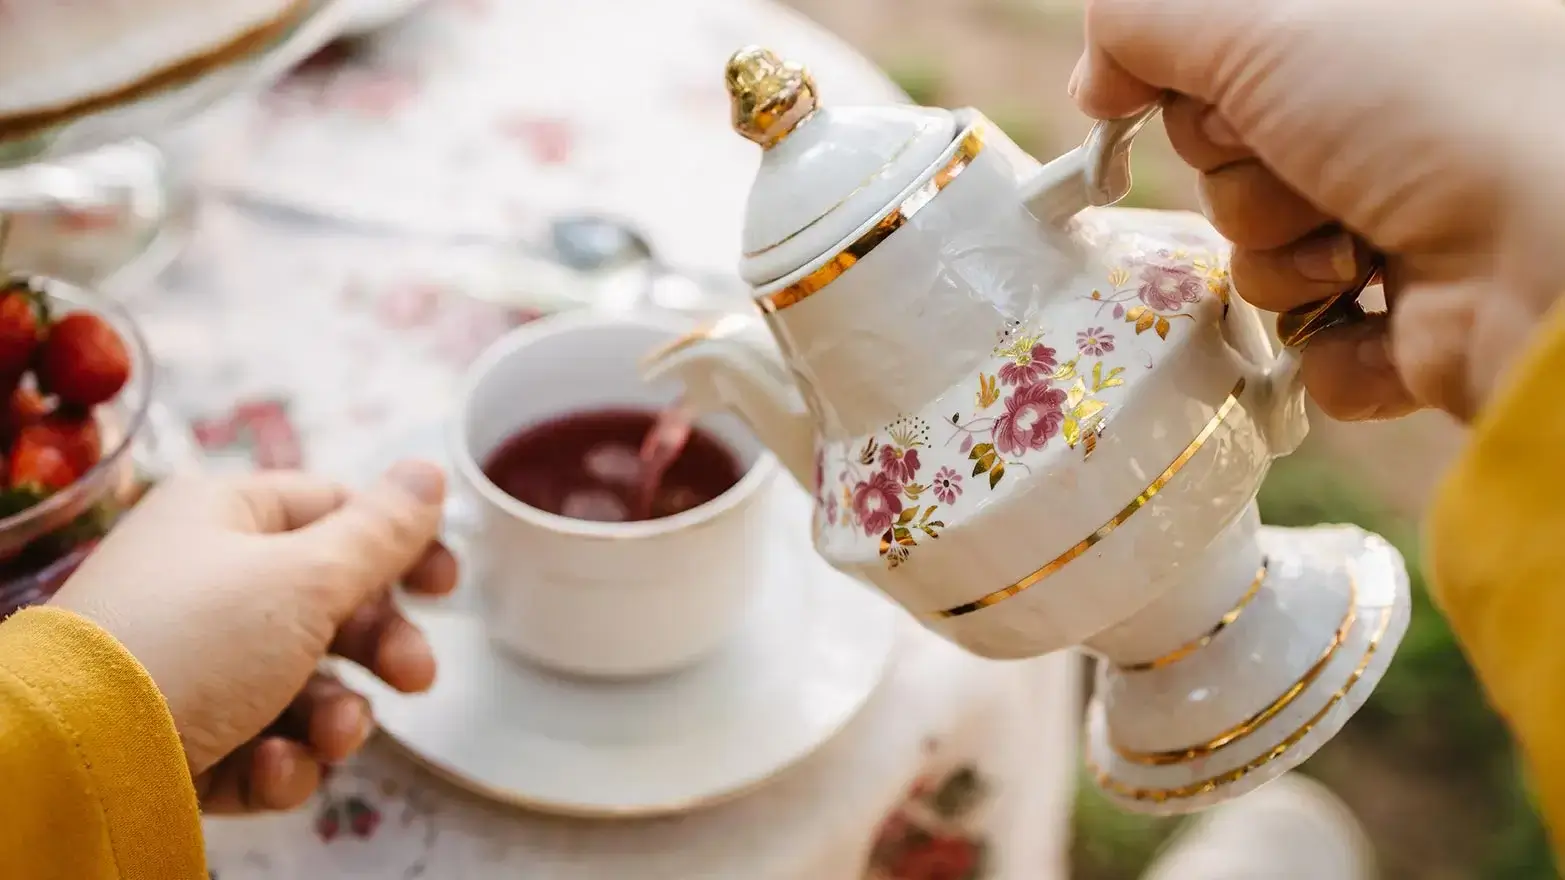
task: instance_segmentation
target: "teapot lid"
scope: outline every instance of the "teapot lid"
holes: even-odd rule
[[[750,46],[735,53],[727,64],[726,83],[732,105],[732,125],[738,133],[763,147],[762,161],[747,202],[740,274],[752,286],[771,283],[807,265],[882,213],[937,160],[959,131],[955,116],[950,111],[904,105],[855,108],[819,107],[815,82],[804,66],[783,60],[768,50]]]

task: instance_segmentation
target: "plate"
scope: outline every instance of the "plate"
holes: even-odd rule
[[[383,28],[391,26],[410,15],[428,0],[356,0],[351,4],[349,16],[341,29],[341,36],[354,37],[366,36]]]
[[[678,813],[715,804],[761,786],[826,743],[852,719],[878,686],[894,647],[897,612],[890,603],[859,582],[833,570],[813,550],[808,537],[808,497],[794,486],[775,495],[776,540],[755,601],[736,635],[718,652],[687,670],[647,679],[611,681],[562,677],[492,647],[479,616],[465,610],[421,605],[407,609],[408,616],[427,633],[441,673],[426,695],[404,695],[391,690],[360,669],[345,664],[339,675],[371,700],[380,729],[418,761],[456,785],[498,801],[539,811],[582,818],[636,818]]]
[[[187,78],[173,80],[165,87],[129,91],[124,100],[96,105],[40,126],[0,137],[0,167],[72,156],[131,139],[154,138],[203,113],[230,96],[248,89],[258,89],[277,79],[338,35],[352,5],[342,0],[309,0],[301,14],[289,27],[252,54],[220,63]]]

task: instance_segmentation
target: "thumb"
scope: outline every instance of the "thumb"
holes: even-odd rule
[[[1120,118],[1149,105],[1162,91],[1171,90],[1213,105],[1219,101],[1221,60],[1229,58],[1236,36],[1242,35],[1257,3],[1251,0],[1089,0],[1085,17],[1086,49],[1071,79],[1070,91],[1085,113],[1098,118]]]
[[[438,537],[446,482],[442,470],[429,462],[405,461],[393,465],[371,488],[352,494],[340,508],[290,535],[292,539],[310,544],[313,558],[329,560],[331,584],[326,584],[328,611],[334,621],[341,622],[384,587],[402,577]]]

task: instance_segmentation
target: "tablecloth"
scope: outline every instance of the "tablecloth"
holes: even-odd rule
[[[501,280],[525,292],[527,277],[506,275],[508,241],[536,235],[551,216],[590,209],[629,218],[671,264],[715,271],[731,268],[755,148],[729,131],[720,71],[727,54],[743,43],[764,41],[812,64],[828,101],[880,101],[895,97],[890,85],[855,53],[790,12],[752,0],[435,0],[428,10],[360,50],[321,59],[261,99],[225,111],[222,125],[203,125],[197,174],[205,190],[185,252],[157,281],[117,290],[142,320],[159,361],[162,397],[186,420],[210,458],[239,467],[310,467],[360,480],[369,464],[401,453],[397,443],[446,417],[456,376],[482,347],[531,314],[470,298],[471,285]],[[859,718],[825,748],[763,789],[729,804],[669,820],[611,823],[571,821],[501,809],[430,777],[389,742],[379,741],[334,773],[321,796],[299,813],[208,823],[211,864],[216,878],[665,878],[947,880],[1063,878],[1079,709],[1077,665],[1068,654],[1018,664],[979,661],[905,621],[905,636],[885,683]],[[288,223],[252,208],[258,201],[322,216],[327,222]]]

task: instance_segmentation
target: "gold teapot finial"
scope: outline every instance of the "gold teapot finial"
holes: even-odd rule
[[[813,78],[803,66],[795,62],[786,62],[769,50],[752,46],[740,50],[731,57],[726,67],[726,83],[732,105],[732,125],[739,134],[767,149],[778,143],[817,108],[817,91]]]

